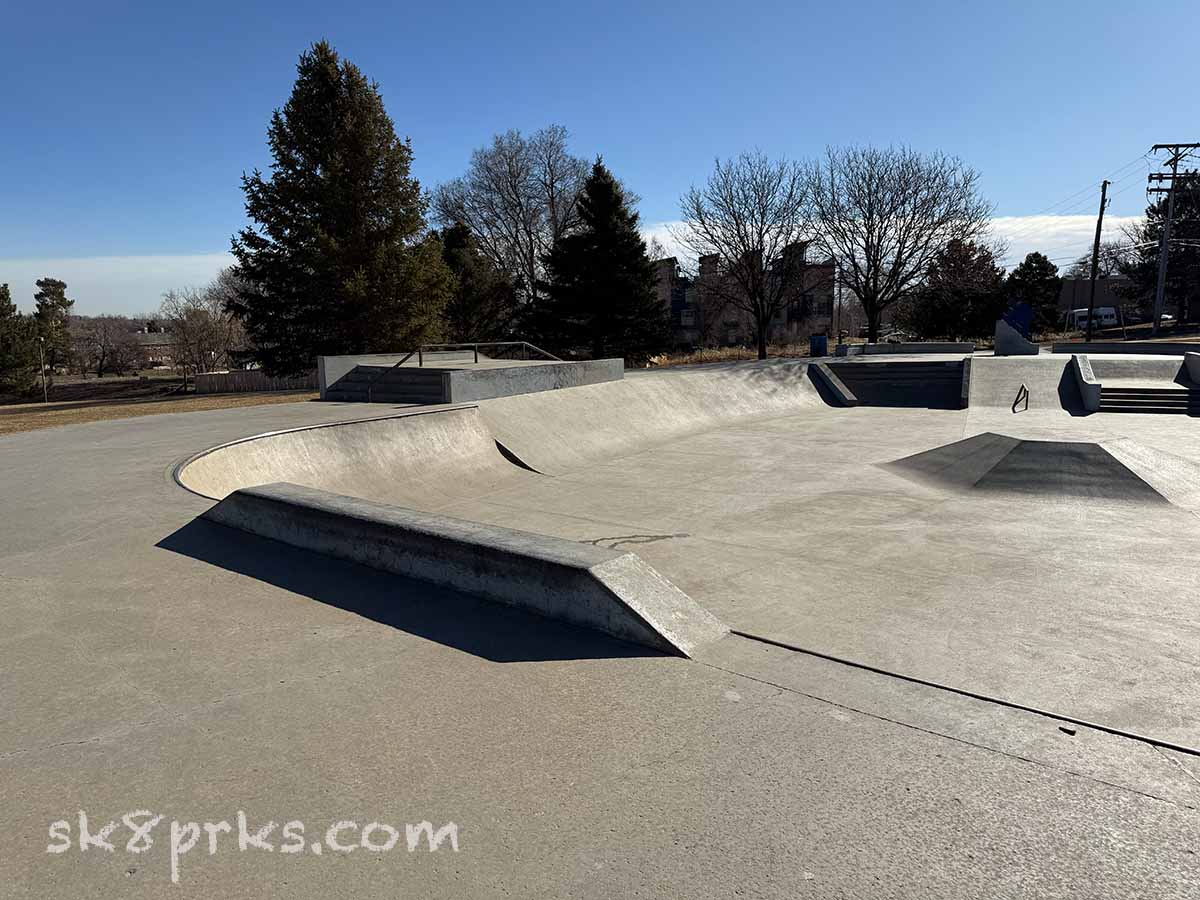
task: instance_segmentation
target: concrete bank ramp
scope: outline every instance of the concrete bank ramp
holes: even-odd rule
[[[1019,356],[997,357],[977,356],[972,359],[969,392],[969,408],[1011,408],[1022,385],[1028,390],[1028,410],[1061,410],[1083,413],[1083,404],[1071,365],[1071,356],[1044,354],[1040,356]]]
[[[475,404],[420,410],[253,436],[197,454],[176,467],[175,477],[183,487],[216,500],[242,487],[273,482],[287,482],[395,504],[431,510],[457,499],[475,497],[547,474],[560,474],[686,436],[742,421],[828,410],[809,377],[806,364],[792,361],[769,361],[634,372],[620,381],[489,400]]]
[[[1098,443],[1033,440],[1018,439],[991,433],[985,433],[885,464],[885,468],[909,479],[955,490],[967,490],[1054,500],[1094,500],[1112,502],[1163,504],[1167,500],[1145,480]]]
[[[286,482],[398,504],[424,508],[468,496],[475,496],[533,475],[505,457],[477,410],[473,405],[328,424],[260,435],[210,449],[180,464],[175,477],[187,489],[217,500],[240,488],[270,482]]]
[[[695,434],[741,421],[792,415],[828,409],[809,376],[807,363],[772,359],[759,363],[734,363],[627,372],[623,381],[481,402],[480,413],[499,442],[540,473],[559,474],[626,455],[691,434]]]
[[[514,606],[664,652],[688,657],[727,632],[726,627],[634,554],[417,511],[290,484],[271,484],[234,491],[203,516],[211,521],[308,550]]]

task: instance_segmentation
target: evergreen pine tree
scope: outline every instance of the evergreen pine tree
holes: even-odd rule
[[[378,90],[353,64],[341,60],[329,44],[321,41],[299,58],[297,80],[285,106],[273,114],[267,137],[273,158],[271,178],[265,179],[258,170],[242,179],[248,215],[258,226],[243,229],[231,242],[241,286],[228,308],[243,321],[257,360],[269,373],[290,374],[312,369],[316,355],[398,351],[440,336],[441,313],[453,283],[437,241],[425,236],[425,205],[418,182],[410,176],[411,146],[397,137]]]
[[[36,306],[34,317],[38,336],[44,340],[43,350],[46,364],[51,373],[56,366],[67,362],[71,354],[71,338],[69,327],[74,301],[66,297],[66,283],[58,279],[47,277],[35,281],[38,290],[34,295]]]
[[[11,299],[11,293],[7,284],[0,284],[0,390],[13,393],[23,393],[32,386],[36,374],[37,352],[35,345],[36,335],[33,320],[21,314]]]
[[[1180,323],[1200,321],[1200,176],[1182,173],[1175,183],[1176,194],[1164,293],[1165,303],[1163,313],[1175,311]],[[1156,195],[1160,198],[1146,208],[1145,216],[1134,232],[1136,248],[1120,268],[1132,281],[1123,293],[1144,311],[1147,321],[1152,320],[1154,299],[1156,291],[1161,240],[1168,208],[1167,195]]]
[[[578,198],[580,226],[557,241],[545,259],[547,302],[536,326],[538,338],[560,349],[588,348],[594,358],[619,355],[634,362],[662,349],[667,341],[668,313],[657,297],[655,272],[637,228],[638,216],[629,206],[622,188],[598,158]]]
[[[440,235],[445,263],[455,277],[455,286],[444,313],[448,340],[461,342],[499,340],[510,333],[517,308],[516,290],[512,280],[479,250],[469,228],[461,222],[443,230]]]
[[[989,248],[970,241],[952,240],[936,255],[927,272],[924,283],[905,308],[900,320],[904,327],[924,339],[944,338],[956,341],[990,336],[994,332],[995,322],[1004,312],[1003,274]]]
[[[1062,320],[1058,307],[1061,285],[1057,267],[1041,253],[1031,252],[1005,279],[1005,293],[1010,303],[1026,302],[1033,313],[1033,331],[1038,332],[1050,331],[1060,326]]]

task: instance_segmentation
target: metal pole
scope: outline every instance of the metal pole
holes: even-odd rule
[[[44,402],[48,403],[48,391],[46,377],[43,347],[44,349],[44,337],[38,337],[38,344],[40,369],[44,398]]]
[[[837,344],[842,345],[842,331],[840,326],[842,318],[841,311],[840,290],[838,265],[835,258],[834,265],[834,273],[833,296],[834,300],[836,321],[835,322],[835,329],[837,333]]]
[[[1165,280],[1168,262],[1170,234],[1173,215],[1175,192],[1175,180],[1179,158],[1179,154],[1175,153],[1172,157],[1172,179],[1168,194],[1168,207],[1166,219],[1163,225],[1153,314],[1152,335],[1158,335],[1160,326],[1165,289]]]
[[[1106,191],[1109,184],[1109,180],[1103,180],[1102,189],[1094,242],[1091,270],[1088,321],[1086,336],[1086,342],[1092,341],[1095,293],[1102,224],[1106,203]]]

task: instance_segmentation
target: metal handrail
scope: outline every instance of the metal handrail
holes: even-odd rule
[[[474,351],[474,365],[479,363],[479,347],[521,346],[522,350],[522,360],[528,359],[528,352],[531,350],[550,360],[562,362],[560,358],[526,341],[507,341],[502,342],[431,343],[419,345],[417,349],[408,353],[399,361],[376,375],[368,382],[367,393],[367,402],[372,402],[374,385],[381,379],[393,370],[400,367],[415,354],[418,356],[418,367],[423,367],[424,351],[431,350],[462,349],[468,348]]]
[[[1017,406],[1024,401],[1023,411],[1028,411],[1029,393],[1026,385],[1022,383],[1019,388],[1011,408],[1013,414],[1017,413]]]

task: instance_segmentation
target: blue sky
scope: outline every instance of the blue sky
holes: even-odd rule
[[[264,135],[270,112],[288,96],[298,53],[323,37],[377,81],[398,131],[413,140],[415,174],[428,188],[463,171],[471,151],[499,131],[560,123],[571,129],[573,150],[588,157],[598,153],[642,197],[641,214],[648,229],[677,218],[679,194],[710,171],[713,159],[756,146],[773,155],[812,156],[829,143],[899,143],[954,153],[979,170],[1014,254],[1045,247],[1052,256],[1086,250],[1101,177],[1119,172],[1111,214],[1115,225],[1143,208],[1146,162],[1134,162],[1157,140],[1200,140],[1200,93],[1181,90],[1170,107],[1157,100],[1166,84],[1196,81],[1192,67],[1200,16],[1194,3],[1164,1],[1152,10],[1116,2],[966,3],[503,3],[319,4],[293,1],[254,4],[10,4],[1,16],[0,281],[9,281],[19,305],[29,308],[33,277],[56,273],[68,280],[79,312],[152,310],[166,288],[202,282],[223,262],[231,233],[242,224],[241,172],[268,164]],[[1025,218],[1048,209],[1079,217]]]

